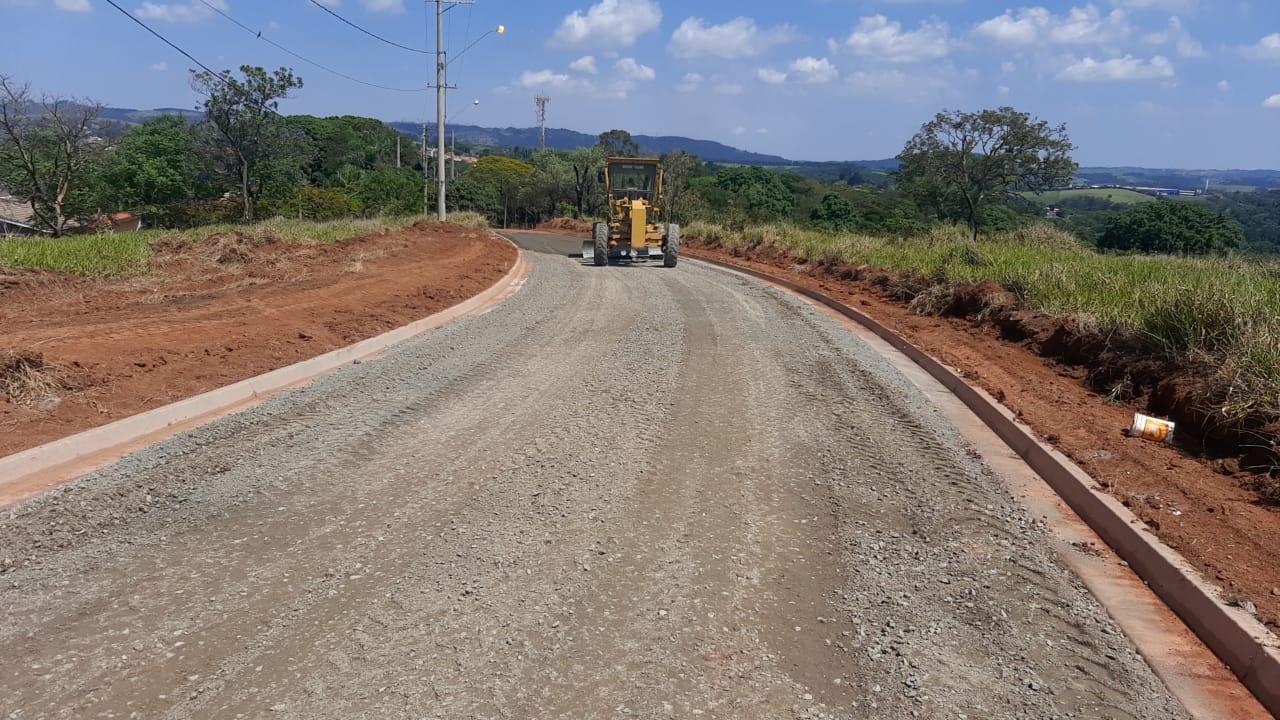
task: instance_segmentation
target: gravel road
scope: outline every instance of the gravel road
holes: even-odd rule
[[[705,266],[590,268],[561,254],[581,241],[521,234],[533,267],[527,286],[506,303],[238,414],[177,437],[0,516],[0,717],[323,718],[1185,718],[1184,712],[1076,578],[1044,546],[1045,532],[905,378],[834,321],[779,291]]]

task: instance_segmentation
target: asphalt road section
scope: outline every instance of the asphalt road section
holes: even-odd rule
[[[533,265],[526,287],[503,305],[163,443],[0,516],[0,658],[0,717],[327,718],[1186,718],[1185,713],[1077,579],[1046,549],[1045,532],[907,379],[835,321],[779,290],[698,264],[591,267],[569,258],[581,239],[517,234]]]

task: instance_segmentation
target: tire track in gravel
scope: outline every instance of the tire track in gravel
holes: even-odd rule
[[[708,268],[592,268],[540,251],[526,289],[485,316],[467,319],[240,414],[174,438],[0,518],[0,543],[21,565],[0,577],[0,604],[11,621],[0,629],[0,716],[83,717],[105,712],[142,717],[573,717],[864,718],[1185,717],[1102,610],[1044,547],[1038,527],[903,377],[837,325],[788,295]]]

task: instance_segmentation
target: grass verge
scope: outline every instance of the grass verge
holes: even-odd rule
[[[419,221],[421,216],[412,216],[344,219],[327,221],[312,221],[276,218],[253,224],[220,224],[181,230],[154,229],[134,233],[75,235],[62,238],[29,237],[0,240],[0,268],[34,268],[69,274],[99,277],[113,277],[146,274],[150,269],[151,242],[167,238],[178,238],[196,242],[217,234],[232,232],[268,234],[287,241],[329,243],[385,229],[399,229]],[[458,213],[472,225],[476,220],[466,218],[467,213]]]
[[[1280,264],[1235,258],[1200,259],[1163,256],[1102,255],[1079,243],[1074,237],[1045,224],[985,238],[974,245],[959,228],[940,228],[926,236],[907,240],[851,234],[832,234],[779,225],[732,230],[719,225],[695,223],[685,229],[685,235],[733,249],[776,248],[805,263],[860,265],[927,278],[935,285],[992,281],[1011,291],[1023,307],[1074,320],[1106,336],[1123,335],[1148,352],[1181,364],[1213,368],[1216,392],[1211,409],[1215,423],[1260,425],[1280,419]]]

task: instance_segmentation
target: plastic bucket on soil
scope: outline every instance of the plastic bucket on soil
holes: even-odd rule
[[[1136,413],[1130,431],[1131,436],[1169,445],[1172,441],[1175,427],[1175,422]]]

